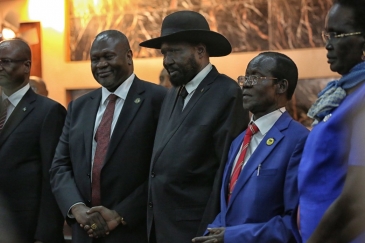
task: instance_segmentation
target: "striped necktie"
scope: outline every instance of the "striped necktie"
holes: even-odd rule
[[[1,108],[0,119],[0,134],[5,124],[6,119],[7,115],[7,110],[10,103],[8,99],[4,99],[6,100],[3,100]]]
[[[241,153],[237,161],[232,174],[229,186],[229,191],[227,203],[229,202],[232,193],[239,177],[240,173],[241,173],[245,158],[246,153],[251,140],[252,136],[259,131],[258,127],[253,123],[248,126],[248,127],[245,134],[241,151]]]

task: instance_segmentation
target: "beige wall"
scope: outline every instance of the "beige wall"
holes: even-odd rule
[[[0,2],[0,16],[4,16],[9,10],[17,11],[20,15],[21,21],[41,21],[42,29],[42,61],[43,77],[47,84],[49,92],[49,97],[58,101],[66,106],[66,89],[93,88],[99,86],[91,75],[89,62],[66,62],[66,51],[65,18],[65,7],[64,0],[6,0]],[[293,59],[298,65],[300,78],[330,77],[335,75],[329,69],[326,59],[326,52],[323,47],[314,49],[302,49],[281,51]],[[226,57],[212,58],[211,61],[218,69],[222,73],[226,74],[234,79],[245,71],[248,61],[252,59],[257,53],[235,53]],[[135,59],[135,73],[142,79],[148,80],[157,83],[159,74],[162,68],[162,58],[154,58],[152,59]]]

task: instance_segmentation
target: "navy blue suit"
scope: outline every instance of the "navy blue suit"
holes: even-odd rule
[[[228,182],[229,184],[233,164],[242,143],[245,132],[242,133],[232,142],[223,178],[223,182],[221,190],[221,211],[213,222],[208,227],[212,228],[221,227],[226,227],[224,238],[225,243],[245,242],[249,243],[258,242],[256,243],[268,242],[273,243],[296,242],[291,231],[290,220],[291,215],[298,202],[297,177],[298,166],[300,161],[303,148],[309,131],[303,126],[292,119],[286,111],[268,132],[247,162],[240,175],[234,189],[228,205],[227,204]],[[270,138],[275,139],[272,144],[266,142]],[[260,169],[258,174],[259,164]]]

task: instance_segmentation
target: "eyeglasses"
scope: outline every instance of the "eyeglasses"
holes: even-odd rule
[[[5,58],[4,59],[0,59],[0,66],[5,67],[9,67],[12,63],[23,62],[29,60],[27,59],[18,59],[20,60]]]
[[[274,80],[278,78],[270,77],[262,77],[255,75],[251,75],[249,76],[240,76],[237,78],[239,86],[242,88],[244,86],[252,86],[257,84],[258,82],[258,80],[264,80],[268,79],[269,80]]]
[[[324,42],[326,43],[330,40],[336,38],[341,38],[349,36],[360,35],[363,33],[361,32],[356,32],[348,33],[338,34],[335,32],[330,32],[322,31],[322,37]]]

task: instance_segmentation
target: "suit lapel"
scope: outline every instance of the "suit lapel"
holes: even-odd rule
[[[213,66],[212,70],[208,74],[202,81],[198,86],[188,103],[185,107],[179,118],[175,120],[175,119],[167,121],[166,130],[162,139],[161,145],[157,151],[153,159],[153,163],[157,159],[163,150],[166,145],[174,135],[190,112],[191,112],[193,108],[204,94],[209,90],[210,86],[215,80],[219,74],[216,68]],[[170,115],[173,109],[174,108],[170,108],[170,107],[174,107],[174,103],[172,103],[169,108],[166,112]],[[179,88],[176,88],[176,89],[178,93]],[[176,95],[171,97],[177,97],[177,92]]]
[[[35,104],[37,97],[33,90],[29,89],[22,98],[15,108],[6,122],[0,135],[0,148],[7,138],[15,129],[21,122],[21,121],[31,113],[35,107]]]
[[[85,118],[83,123],[84,137],[84,143],[86,154],[86,160],[89,165],[91,165],[92,146],[93,140],[94,129],[96,116],[97,113],[100,105],[101,97],[101,88],[94,93],[90,96],[90,100],[88,104],[83,107],[83,111],[85,115],[86,119]]]
[[[143,94],[145,90],[143,83],[136,76],[133,82],[128,93],[122,109],[120,113],[115,127],[112,134],[108,150],[105,161],[107,162],[110,158],[116,148],[117,148],[120,141],[124,135],[143,103],[145,98]]]
[[[241,145],[243,141],[244,136],[246,132],[242,132],[237,138],[232,146],[233,146],[232,154],[229,158],[229,161],[227,161],[227,167],[225,172],[223,176],[222,184],[221,197],[221,202],[225,202],[223,203],[222,203],[221,207],[223,207],[223,210],[224,212],[227,207],[227,201],[228,191],[228,187],[231,177],[231,173],[234,161],[240,149]]]
[[[260,165],[264,165],[267,159],[270,154],[276,147],[283,138],[284,136],[281,131],[287,128],[291,119],[289,115],[285,111],[278,120],[269,131],[265,136],[256,149],[249,159],[242,171],[238,179],[228,206],[229,211],[230,206],[252,175],[257,169]],[[267,144],[267,139],[274,139],[274,143],[270,145]]]

